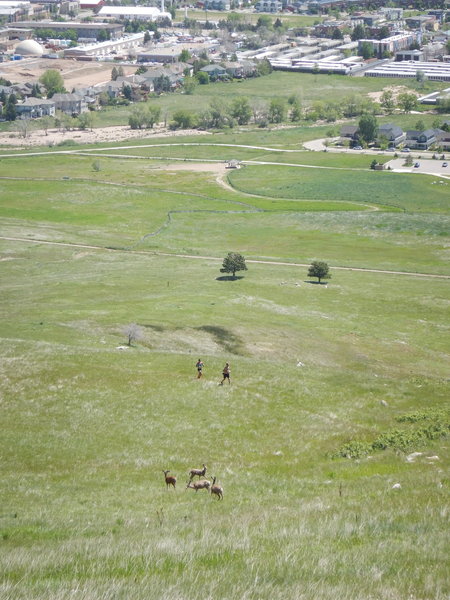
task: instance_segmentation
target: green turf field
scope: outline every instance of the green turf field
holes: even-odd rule
[[[116,150],[76,147],[76,154],[0,157],[1,379],[0,597],[10,600],[204,599],[208,598],[270,600],[445,600],[448,594],[449,281],[448,187],[431,185],[429,176],[369,171],[366,157],[300,151],[301,129],[268,132],[209,137],[242,145],[232,153],[241,160],[288,162],[306,166],[253,165],[225,174],[220,185],[217,173],[176,169],[181,160],[190,164],[230,159],[230,148],[209,145],[149,147],[131,142]],[[224,501],[186,487],[189,469],[202,466],[224,486]],[[244,253],[249,268],[234,280],[219,273],[223,257],[231,250]],[[307,266],[313,259],[327,260],[333,276],[325,286],[307,276]],[[178,478],[176,490],[166,489],[162,470],[169,469]],[[231,363],[231,385],[218,386],[225,360]],[[126,328],[137,323],[141,337],[127,347]],[[197,381],[195,363],[200,356],[205,363],[204,378]]]

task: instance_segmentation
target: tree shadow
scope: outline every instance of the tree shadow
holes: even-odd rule
[[[315,285],[328,285],[328,282],[324,281],[318,282],[320,281],[305,280],[304,283],[307,283]]]
[[[220,276],[215,279],[218,281],[234,281],[239,280],[245,278],[242,276],[234,276],[230,275],[228,276]]]
[[[159,325],[147,324],[138,324],[142,327],[151,329],[158,332],[163,332],[165,329],[165,327]]]
[[[241,354],[242,348],[242,340],[237,336],[230,331],[222,327],[218,326],[210,326],[206,325],[195,328],[196,330],[205,332],[212,336],[218,345],[222,346],[225,351],[230,353],[237,354]]]

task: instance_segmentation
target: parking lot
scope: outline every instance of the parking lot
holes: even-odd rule
[[[406,153],[404,156],[392,160],[386,163],[385,168],[391,167],[390,168],[395,171],[426,173],[450,177],[450,160],[434,159],[424,159],[416,157],[413,157],[413,161],[412,166],[405,166],[405,162],[408,155]]]

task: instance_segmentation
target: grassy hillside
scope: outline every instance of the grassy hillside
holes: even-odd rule
[[[167,147],[164,161],[150,160],[152,149],[139,149],[140,158],[100,157],[101,171],[92,170],[92,154],[2,158],[9,179],[0,179],[2,298],[0,305],[2,438],[0,444],[0,596],[10,599],[188,599],[221,598],[333,600],[341,599],[444,600],[449,594],[447,571],[448,419],[448,277],[448,259],[448,202],[424,175],[399,176],[362,170],[362,165],[322,153],[308,155],[332,170],[279,166],[244,168],[229,177],[236,191],[219,186],[215,174],[165,169],[176,149]],[[225,488],[223,502],[186,488],[189,469],[204,464]],[[230,249],[245,253],[249,270],[232,280],[220,273],[221,259]],[[315,259],[328,260],[333,275],[327,286],[315,284],[300,265]],[[219,148],[177,147],[185,158],[223,158]],[[267,132],[267,145],[293,140],[293,133]],[[389,186],[401,211],[377,202],[375,194],[386,195]],[[128,348],[125,327],[137,323],[142,336]],[[225,360],[231,363],[232,385],[218,386]],[[177,489],[166,490],[162,469],[169,469],[178,478]],[[412,272],[408,275],[351,270],[356,267]],[[200,355],[205,362],[204,379],[196,380],[195,363]],[[260,151],[239,149],[239,158],[261,157]],[[426,195],[433,210],[422,211],[419,197]]]

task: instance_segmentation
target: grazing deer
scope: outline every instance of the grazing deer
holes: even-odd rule
[[[204,489],[209,490],[211,483],[209,480],[204,479],[202,480],[195,481],[193,482],[189,481],[186,487],[186,488],[190,488],[195,490],[196,492],[200,489]]]
[[[191,469],[189,473],[189,481],[193,481],[191,480],[196,476],[200,477],[198,478],[205,477],[207,468],[205,464],[203,462],[203,468],[201,469]]]
[[[165,477],[165,481],[167,489],[169,489],[169,487],[171,484],[175,490],[176,487],[176,483],[177,479],[176,476],[170,475],[167,474],[171,471],[167,470],[164,470],[163,472]]]
[[[223,500],[223,489],[220,485],[216,484],[215,485],[216,479],[216,477],[213,477],[212,486],[211,484],[210,492],[212,496],[213,494],[217,496],[218,500]]]

